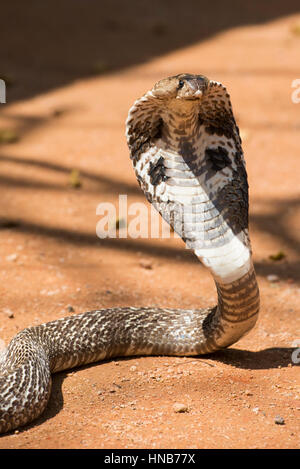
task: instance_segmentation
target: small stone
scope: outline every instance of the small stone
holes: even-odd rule
[[[258,414],[260,409],[258,408],[260,407],[255,407],[251,410],[256,414]]]
[[[271,274],[267,276],[267,280],[271,283],[274,283],[279,281],[279,277],[278,276],[274,274]]]
[[[187,413],[188,411],[188,406],[186,404],[180,403],[176,403],[173,405],[173,409],[175,413]]]
[[[67,311],[70,312],[68,313],[75,312],[75,309],[70,305],[68,305],[67,307]]]
[[[143,268],[149,270],[150,270],[154,267],[153,266],[152,262],[148,260],[142,259],[141,261],[140,259],[139,265]]]
[[[137,370],[137,367],[134,365],[130,367],[130,371],[133,372]]]
[[[12,253],[14,254],[11,254],[7,256],[6,255],[6,260],[10,262],[13,262],[17,260],[18,256],[18,254],[16,253]]]
[[[285,423],[284,419],[280,416],[275,416],[274,422],[276,423],[274,424],[280,425],[284,425]]]
[[[4,311],[4,312],[8,318],[14,318],[14,315],[13,310],[12,312],[9,308],[5,308]]]

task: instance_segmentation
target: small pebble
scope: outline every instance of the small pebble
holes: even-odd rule
[[[70,312],[68,313],[75,312],[74,308],[70,305],[68,305],[67,307],[67,311]]]
[[[274,283],[279,281],[279,277],[278,276],[274,274],[271,274],[267,276],[267,280],[271,283]]]
[[[184,413],[188,412],[188,406],[186,404],[180,403],[176,403],[173,405],[173,409],[175,413]]]
[[[137,370],[137,367],[134,365],[130,367],[130,371],[133,372]]]
[[[13,310],[12,312],[9,308],[5,308],[4,311],[4,312],[8,318],[14,318],[14,315]]]
[[[13,254],[6,256],[6,260],[10,262],[16,261],[18,257],[18,254],[17,253],[13,253]]]
[[[275,424],[280,425],[284,425],[285,423],[284,419],[280,416],[276,416],[274,420]]]
[[[139,265],[145,269],[150,270],[154,267],[153,266],[152,262],[148,260],[142,259],[141,261],[140,259]]]

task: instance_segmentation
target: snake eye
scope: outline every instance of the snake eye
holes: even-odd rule
[[[179,80],[178,89],[181,89],[184,85],[184,81],[183,80]]]

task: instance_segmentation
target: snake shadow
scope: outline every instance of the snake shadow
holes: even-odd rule
[[[285,368],[292,365],[292,354],[294,350],[293,348],[285,347],[273,347],[258,351],[251,351],[233,348],[226,349],[218,351],[213,354],[209,355],[209,359],[216,361],[238,368],[248,370],[263,370],[281,368]]]
[[[198,359],[200,365],[202,360],[213,368],[217,367],[217,361],[236,368],[247,370],[259,370],[291,367],[292,361],[291,357],[294,349],[286,347],[274,347],[258,351],[251,351],[234,348],[225,349],[207,355],[203,355],[196,357],[192,357],[194,361]],[[64,405],[64,401],[62,389],[62,384],[64,380],[70,372],[70,369],[62,372],[57,373],[52,376],[52,389],[50,398],[47,406],[43,414],[37,419],[31,423],[19,429],[20,433],[41,424],[57,415],[62,410]],[[107,362],[107,361],[86,364],[73,370],[86,369]],[[121,357],[117,360],[135,360],[139,357],[134,356],[132,357]],[[207,360],[211,360],[210,364]]]

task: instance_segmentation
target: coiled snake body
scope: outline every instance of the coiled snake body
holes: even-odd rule
[[[14,429],[31,421],[40,415],[46,407],[51,389],[51,373],[116,356],[141,355],[195,355],[208,353],[231,345],[251,329],[257,320],[259,305],[259,293],[251,258],[251,249],[248,234],[248,186],[239,132],[233,115],[229,96],[224,86],[199,75],[180,74],[160,81],[131,107],[127,121],[127,140],[137,179],[147,198],[170,224],[213,275],[217,287],[218,303],[214,308],[190,310],[128,307],[98,310],[57,320],[21,331],[12,340],[0,357],[0,433]]]

